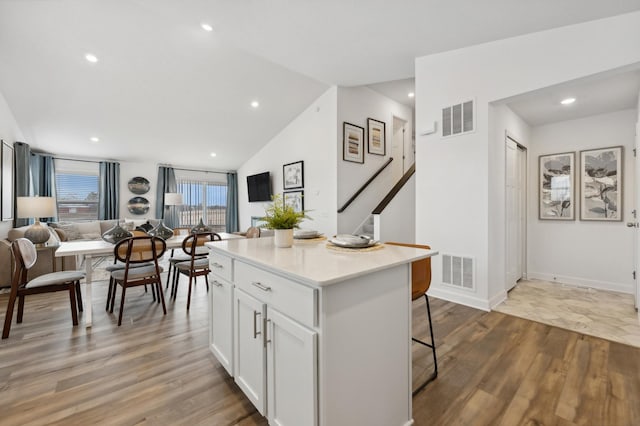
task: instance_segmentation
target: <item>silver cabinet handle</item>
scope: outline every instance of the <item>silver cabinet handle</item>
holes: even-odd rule
[[[263,338],[263,344],[266,349],[267,344],[271,342],[271,340],[267,338],[268,330],[268,323],[272,320],[265,318],[263,320],[263,331],[264,329]]]
[[[212,262],[214,263],[211,263],[211,267],[212,266],[219,269],[223,268],[223,265],[220,264],[216,262]]]
[[[271,287],[267,286],[264,285],[259,282],[252,282],[251,284],[256,287],[264,291],[268,291],[267,292],[272,290]]]
[[[253,325],[254,331],[253,330],[254,337],[253,335],[254,339],[258,338],[256,337],[262,333],[258,331],[257,330],[257,317],[261,315],[261,313],[256,311],[254,311],[253,314]]]
[[[217,280],[213,280],[212,284],[213,283],[216,287],[222,287],[223,285],[219,282]]]

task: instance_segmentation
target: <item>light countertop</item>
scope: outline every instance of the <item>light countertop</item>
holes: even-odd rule
[[[204,243],[215,252],[238,259],[273,272],[310,285],[321,287],[414,261],[437,255],[438,251],[396,246],[384,245],[380,249],[369,251],[337,251],[326,247],[327,241],[312,242],[305,240],[295,240],[292,248],[276,248],[272,237],[267,238],[241,239]]]

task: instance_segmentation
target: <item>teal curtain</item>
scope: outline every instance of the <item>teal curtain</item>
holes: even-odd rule
[[[165,212],[164,197],[164,193],[173,193],[177,192],[177,186],[174,169],[171,167],[163,166],[159,166],[158,173],[156,196],[156,218],[163,219],[166,225],[171,228],[175,228],[180,226],[178,214],[175,210],[169,212]]]
[[[237,173],[233,172],[229,172],[227,175],[227,195],[226,218],[226,232],[236,232],[239,230],[238,215],[238,196]]]
[[[99,163],[99,208],[98,212],[100,220],[106,220],[119,219],[119,180],[120,176],[119,163],[115,162],[108,162],[104,161]]]
[[[19,142],[14,142],[14,149],[15,171],[15,197],[32,195],[31,188],[31,175],[30,171],[31,153],[30,147],[27,143]],[[14,216],[15,220],[14,225],[16,227],[20,227],[28,225],[34,221],[32,219],[24,218],[17,218],[17,204],[14,197]]]
[[[52,156],[35,153],[31,153],[31,174],[33,186],[33,195],[51,197],[56,198],[55,173],[55,162]],[[58,218],[54,216],[49,218],[40,218],[40,220],[45,222],[56,221]]]

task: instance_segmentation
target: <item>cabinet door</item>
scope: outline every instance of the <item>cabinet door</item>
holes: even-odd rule
[[[266,351],[263,340],[263,322],[266,311],[264,304],[258,300],[239,289],[235,289],[234,294],[234,376],[237,384],[262,415],[266,413],[266,376],[265,372],[266,362]]]
[[[314,426],[318,424],[317,401],[317,333],[305,327],[272,309],[267,307],[267,365],[268,399],[268,416],[270,425],[287,426]]]
[[[210,274],[211,289],[209,293],[210,301],[209,310],[210,350],[229,374],[233,376],[233,285],[226,281],[211,275]]]

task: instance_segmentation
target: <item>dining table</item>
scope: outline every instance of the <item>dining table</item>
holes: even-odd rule
[[[85,268],[85,289],[83,299],[85,326],[88,328],[92,326],[92,259],[95,257],[105,257],[113,254],[115,245],[103,240],[75,240],[61,242],[55,252],[55,257],[73,256],[74,255],[80,257],[81,263],[84,262]],[[167,249],[172,249],[181,248],[183,241],[188,235],[177,235],[165,240]],[[217,232],[222,240],[240,239],[245,237],[237,234],[222,232]]]

